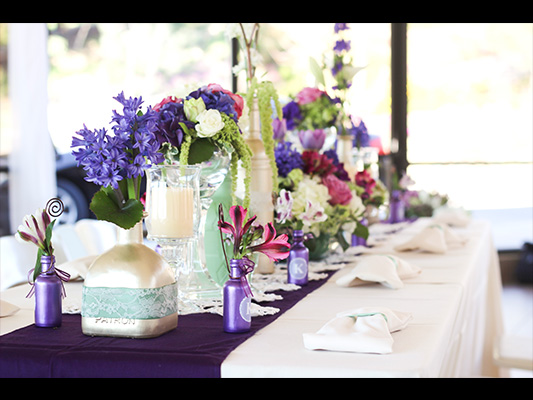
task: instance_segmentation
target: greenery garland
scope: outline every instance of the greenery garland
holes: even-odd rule
[[[232,201],[236,205],[236,197],[238,166],[240,160],[245,173],[244,182],[245,193],[243,201],[243,205],[246,209],[249,205],[250,199],[251,163],[252,151],[246,143],[238,126],[234,120],[224,113],[220,113],[222,119],[224,123],[224,127],[218,132],[210,138],[198,138],[196,131],[193,129],[189,129],[182,123],[182,128],[187,132],[180,147],[179,162],[182,166],[190,163],[190,151],[195,142],[201,140],[203,149],[228,148],[231,155],[230,165]],[[202,161],[209,159],[205,154]]]
[[[253,105],[254,98],[257,98],[260,117],[260,122],[261,136],[265,151],[269,159],[272,172],[273,189],[277,192],[278,184],[278,171],[275,158],[274,149],[275,145],[273,137],[272,116],[272,107],[271,103],[273,100],[278,117],[282,115],[282,110],[276,90],[272,82],[268,81],[257,82],[255,77],[251,80],[248,92],[245,95],[248,107],[251,113]]]

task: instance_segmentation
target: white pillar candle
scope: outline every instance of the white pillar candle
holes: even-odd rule
[[[150,226],[150,233],[152,237],[169,238],[184,238],[193,236],[193,189],[189,187],[175,187],[155,186],[151,188],[150,194],[147,199],[147,209],[149,212]]]

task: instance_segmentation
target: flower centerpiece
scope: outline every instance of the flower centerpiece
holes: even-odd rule
[[[33,280],[35,280],[42,270],[41,261],[42,256],[53,257],[54,253],[54,248],[52,244],[52,231],[57,219],[52,219],[60,216],[65,208],[60,198],[49,199],[44,209],[37,209],[34,214],[24,216],[23,223],[18,228],[15,237],[19,242],[26,243],[32,243],[36,245],[38,249],[36,263],[33,272]],[[65,277],[69,275],[56,269],[60,276]]]
[[[224,331],[229,332],[247,332],[250,328],[250,299],[253,295],[246,276],[254,270],[255,264],[250,258],[256,252],[263,254],[273,262],[287,258],[290,251],[290,245],[286,234],[277,235],[276,230],[270,221],[265,226],[256,223],[257,215],[247,219],[247,209],[237,205],[230,208],[229,214],[233,224],[225,221],[223,207],[219,204],[219,218],[218,225],[229,278],[224,286],[223,295],[223,305]],[[227,240],[231,245],[231,259],[229,262],[224,245]]]
[[[78,163],[86,172],[85,180],[101,186],[100,190],[93,196],[90,207],[98,219],[111,222],[124,229],[130,229],[143,219],[143,206],[140,200],[141,179],[144,175],[144,171],[152,164],[158,164],[164,160],[163,154],[159,152],[160,146],[155,135],[157,113],[149,106],[145,112],[141,112],[142,97],[126,99],[123,92],[113,98],[123,106],[123,114],[113,110],[112,125],[113,134],[105,128],[90,130],[85,126],[73,136],[71,147],[75,150],[71,151]]]
[[[366,217],[369,223],[377,222],[377,211],[382,205],[388,201],[389,194],[386,187],[381,180],[372,178],[372,177],[368,169],[364,169],[356,173],[355,178],[356,191],[361,198],[366,209]]]
[[[122,113],[113,110],[112,132],[103,129],[91,131],[85,125],[72,140],[73,154],[86,171],[86,180],[102,186],[91,199],[90,208],[99,220],[105,220],[117,224],[117,244],[96,258],[90,266],[83,282],[82,301],[82,330],[84,334],[95,336],[110,336],[143,338],[158,336],[177,327],[177,282],[169,264],[160,255],[143,243],[143,229],[144,207],[141,201],[141,180],[148,168],[165,160],[155,135],[157,115],[150,105],[145,112],[141,112],[142,98],[125,98],[123,91],[115,98],[123,107]],[[102,320],[109,322],[102,324]]]
[[[422,217],[432,217],[437,209],[448,204],[449,199],[448,195],[439,193],[434,191],[430,192],[423,190],[416,190],[409,188],[417,183],[404,171],[398,180],[398,172],[394,169],[392,176],[392,190],[393,194],[402,205],[404,209],[404,217],[409,220],[413,220]]]
[[[326,91],[311,87],[306,87],[296,94],[292,100],[283,107],[283,117],[286,121],[287,130],[296,130],[294,131],[324,129],[335,125],[339,114],[338,101],[329,96]]]
[[[345,249],[349,246],[344,237],[344,231],[348,230],[354,234],[366,238],[369,230],[361,223],[365,209],[361,199],[357,194],[355,182],[351,182],[342,163],[338,160],[335,150],[331,149],[321,153],[319,148],[309,149],[299,152],[290,141],[280,141],[276,148],[276,161],[278,165],[279,177],[279,195],[276,200],[276,225],[278,230],[290,232],[296,228],[310,234],[314,237],[306,242],[310,252],[309,259],[318,259],[324,256],[327,251],[332,240],[336,241]],[[323,141],[315,136],[312,141],[316,143]],[[305,142],[301,144],[310,147]]]
[[[168,163],[178,162],[182,165],[201,163],[210,159],[217,150],[227,151],[231,156],[230,168],[232,180],[232,194],[235,195],[237,184],[237,168],[240,161],[245,171],[245,196],[242,204],[248,205],[249,201],[249,189],[251,165],[251,151],[244,139],[238,122],[243,113],[244,101],[242,97],[225,89],[220,85],[212,83],[201,87],[182,98],[171,96],[167,97],[153,107],[156,114],[156,119],[154,135]]]

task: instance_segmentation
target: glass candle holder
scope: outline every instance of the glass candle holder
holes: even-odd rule
[[[157,243],[157,250],[175,270],[178,292],[179,312],[183,314],[196,311],[198,307],[189,293],[190,282],[195,280],[191,277],[194,273],[193,256],[195,238],[198,234],[201,214],[200,193],[200,167],[196,166],[164,165],[156,165],[147,170],[146,210],[147,214],[145,221],[148,235],[148,239]]]

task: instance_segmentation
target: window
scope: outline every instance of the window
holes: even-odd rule
[[[428,24],[416,23],[407,25],[407,77],[408,91],[407,144],[408,174],[417,182],[417,187],[446,194],[458,204],[470,210],[532,207],[533,158],[532,99],[532,56],[533,24],[467,24]]]

